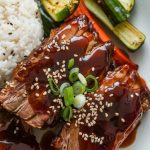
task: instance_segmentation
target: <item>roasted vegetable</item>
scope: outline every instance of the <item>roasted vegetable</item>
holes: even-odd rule
[[[145,35],[136,28],[131,24],[129,22],[125,21],[126,22],[123,22],[114,27],[113,32],[130,50],[134,51],[136,50],[144,43],[145,39]]]
[[[129,17],[130,16],[129,13],[122,5],[118,0],[103,0],[102,5],[102,7],[104,11],[109,18],[111,22],[115,25],[116,25],[122,22],[127,20]]]
[[[129,22],[125,21],[115,26],[113,26],[109,19],[103,10],[100,5],[99,5],[93,0],[84,0],[86,7],[97,17],[114,33],[130,50],[134,52],[135,51],[144,43],[145,39],[145,35],[141,32],[135,27],[131,24]]]
[[[118,0],[127,11],[130,12],[133,8],[135,4],[135,0]]]
[[[41,1],[37,1],[39,9],[40,12],[43,25],[44,33],[44,37],[49,37],[50,35],[50,33],[51,29],[56,28],[61,24],[56,22],[47,14],[47,13],[44,9],[40,2]]]
[[[41,2],[47,12],[56,22],[60,22],[64,20],[71,14],[72,14],[72,13],[78,5],[79,4],[79,0],[41,0]]]

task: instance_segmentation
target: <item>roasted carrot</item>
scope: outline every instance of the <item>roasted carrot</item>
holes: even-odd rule
[[[85,14],[93,24],[93,25],[95,29],[99,34],[100,39],[104,42],[109,41],[111,40],[108,35],[107,35],[96,21],[94,18],[90,13],[86,7],[83,1],[84,0],[80,0],[80,3],[77,9],[74,13],[74,14],[72,15],[77,16],[81,14]],[[125,56],[119,48],[115,47],[114,50],[114,57],[115,61],[121,65],[126,64],[127,64],[132,68],[137,70],[138,69],[138,65],[137,65],[134,63],[133,63],[131,59]]]

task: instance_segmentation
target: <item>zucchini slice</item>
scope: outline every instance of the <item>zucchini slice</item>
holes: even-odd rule
[[[118,0],[127,11],[130,12],[133,8],[135,4],[135,0]]]
[[[115,26],[113,26],[106,14],[104,12],[100,5],[99,5],[93,0],[84,0],[84,2],[87,8],[99,19],[116,35],[122,42],[127,48],[133,52],[135,51],[144,43],[145,39],[145,35],[141,32],[135,27],[131,24],[129,22],[125,21]]]
[[[135,51],[137,49],[144,43],[145,39],[145,35],[141,32],[135,27],[131,24],[129,22],[125,21],[126,22],[123,22],[114,27],[113,32],[130,50]]]
[[[115,25],[127,20],[129,17],[130,16],[129,13],[118,0],[103,0],[102,5],[102,9],[103,7],[104,11],[108,16],[112,23]]]
[[[79,3],[79,0],[41,0],[41,2],[47,12],[56,22],[60,22],[64,20],[75,10]]]
[[[55,22],[47,13],[39,1],[37,1],[37,2],[41,16],[42,22],[43,23],[44,35],[45,38],[50,36],[50,33],[51,29],[57,28],[60,24],[60,23]]]

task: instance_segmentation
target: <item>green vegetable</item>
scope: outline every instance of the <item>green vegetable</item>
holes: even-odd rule
[[[127,20],[128,19],[130,15],[129,16],[128,10],[127,12],[123,6],[122,6],[118,0],[103,0],[103,5],[105,13],[106,13],[113,24],[115,25]]]
[[[133,52],[135,51],[144,43],[145,39],[145,35],[136,28],[131,24],[129,22],[125,21],[126,22],[121,23],[114,27],[113,32],[117,37],[119,37],[120,40]]]
[[[69,60],[68,65],[68,69],[70,69],[74,66],[75,62],[74,58],[73,58]]]
[[[60,92],[59,87],[58,86],[52,78],[50,78],[48,79],[50,90],[51,88],[52,93],[56,96],[58,96]]]
[[[66,121],[70,121],[71,117],[72,119],[73,113],[72,107],[68,106],[67,107],[63,109],[63,115],[62,115],[64,120]]]
[[[66,87],[64,90],[64,102],[66,106],[69,106],[73,104],[74,97],[74,93],[73,88],[71,85],[70,87]]]
[[[78,81],[74,83],[73,86],[74,95],[83,94],[84,93],[86,88],[85,85],[84,85],[79,81]]]
[[[85,95],[81,94],[80,94],[76,96],[73,102],[73,106],[78,109],[80,109],[85,105],[86,101]]]
[[[135,4],[135,0],[118,0],[127,11],[130,12],[133,8]]]
[[[126,21],[121,23],[116,26],[113,26],[106,14],[104,12],[102,8],[93,0],[84,0],[85,4],[90,11],[96,16],[111,30],[125,45],[133,52],[135,51],[144,43],[145,39],[145,35],[141,32],[135,27],[133,25]]]
[[[79,79],[83,85],[87,86],[87,82],[85,77],[80,73],[79,72],[78,77]]]
[[[42,4],[47,12],[56,22],[60,22],[64,20],[75,10],[79,3],[79,0],[73,0],[67,1],[69,0],[40,0]]]
[[[86,77],[87,83],[88,81],[88,86],[86,87],[86,91],[89,92],[95,92],[98,88],[98,82],[95,76],[91,75],[89,75]]]
[[[69,79],[71,83],[72,81],[72,83],[76,81],[78,79],[79,69],[80,68],[74,68],[70,70],[69,75]]]
[[[56,23],[49,15],[48,13],[47,15],[47,11],[46,13],[43,7],[39,1],[37,1],[39,8],[39,10],[40,12],[43,25],[44,33],[44,37],[49,37],[50,35],[50,33],[51,29],[56,28],[60,25],[60,23]]]
[[[64,95],[64,90],[65,88],[70,86],[71,85],[67,82],[63,83],[60,87],[60,93],[63,98]]]

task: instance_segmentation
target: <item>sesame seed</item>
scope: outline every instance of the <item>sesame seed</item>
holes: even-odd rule
[[[95,71],[95,67],[92,67],[92,71],[94,72]]]
[[[111,94],[110,93],[109,97],[113,97],[115,95]]]
[[[99,112],[103,112],[103,109],[102,108],[98,109],[101,111]]]
[[[35,96],[38,97],[39,97],[39,93],[35,93]]]
[[[67,125],[70,126],[71,125],[68,121]]]
[[[43,57],[48,60],[49,59],[51,58],[47,56]]]
[[[105,117],[107,118],[108,117],[108,113],[105,113]]]
[[[35,81],[38,82],[38,77],[37,78],[36,76]]]
[[[14,130],[14,134],[18,133],[16,132],[18,131]]]
[[[100,145],[104,144],[103,143],[102,139],[100,142]]]
[[[19,127],[16,127],[16,130],[19,130]]]
[[[37,91],[39,89],[39,85],[37,85],[36,87]]]
[[[76,54],[74,54],[74,57],[78,57],[78,55]]]
[[[46,90],[43,94],[44,95],[46,95],[47,94]]]
[[[139,96],[139,93],[135,93],[136,96]]]
[[[60,65],[60,62],[55,63],[58,65]]]
[[[47,113],[50,114],[50,111],[48,109]]]
[[[63,40],[66,36],[64,33],[62,36],[62,38]]]
[[[119,113],[115,113],[115,116],[119,116]]]
[[[124,117],[123,119],[122,117],[121,120],[124,124],[125,120]]]
[[[132,99],[134,96],[133,94],[130,95]]]
[[[82,61],[82,58],[79,58],[79,61]]]
[[[118,87],[120,83],[119,82],[115,82],[114,84],[115,88],[117,85]]]

